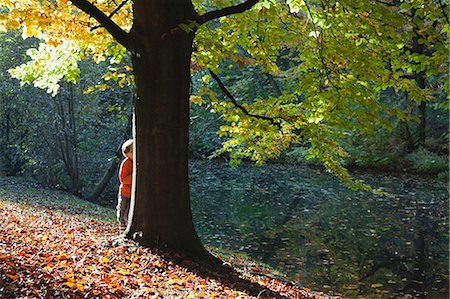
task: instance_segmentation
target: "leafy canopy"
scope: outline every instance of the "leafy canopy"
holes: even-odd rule
[[[192,70],[201,74],[203,85],[191,99],[196,105],[211,104],[213,113],[220,113],[227,124],[221,127],[218,134],[227,138],[218,154],[229,152],[233,162],[237,164],[243,158],[249,158],[259,163],[278,155],[293,144],[299,143],[309,147],[309,157],[318,159],[331,172],[352,187],[369,188],[361,182],[353,181],[342,163],[347,154],[341,140],[352,134],[364,134],[382,127],[388,128],[394,118],[407,118],[398,109],[385,105],[380,99],[380,95],[387,90],[407,93],[415,102],[436,101],[436,91],[427,85],[423,87],[417,84],[417,76],[435,77],[443,82],[444,93],[448,94],[448,0],[368,1],[346,0],[338,1],[262,0],[247,12],[217,19],[197,28],[192,64]],[[77,81],[77,60],[91,55],[95,61],[110,59],[111,64],[119,63],[125,52],[96,21],[80,11],[69,1],[1,0],[0,29],[21,29],[24,37],[36,36],[46,44],[28,53],[32,61],[11,71],[13,76],[56,94],[58,80]],[[220,74],[230,63],[242,67],[251,66],[274,78],[279,91],[263,98],[257,94],[242,98],[240,94],[227,93],[225,85],[219,84],[224,94],[214,92],[214,79],[220,80]],[[131,1],[123,2],[118,10],[114,1],[97,0],[93,3],[127,32],[132,26]],[[231,0],[192,1],[199,14],[239,3]],[[187,32],[198,25],[188,20],[179,27]]]

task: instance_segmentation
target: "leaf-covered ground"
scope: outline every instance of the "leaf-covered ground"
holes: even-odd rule
[[[113,211],[79,200],[64,193],[49,191],[21,181],[0,178],[0,298],[196,298],[323,298],[327,297],[290,283],[272,278],[271,272],[253,262],[236,258],[228,257],[227,264],[233,264],[219,269],[209,269],[185,260],[180,256],[163,254],[157,251],[140,247],[130,241],[116,242],[118,234],[117,227],[113,220]]]

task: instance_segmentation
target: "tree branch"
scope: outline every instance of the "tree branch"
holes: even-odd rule
[[[384,5],[394,7],[398,6],[401,3],[397,3],[396,1],[391,2],[387,2],[379,0],[376,0],[374,1]]]
[[[130,41],[130,35],[122,29],[105,14],[93,4],[86,0],[70,0],[75,6],[92,17],[96,20],[112,35],[115,40],[126,48],[130,51],[134,51],[132,43]]]
[[[111,18],[130,0],[124,0],[114,9],[115,10],[111,12],[108,17]],[[99,26],[95,26],[91,28],[91,31],[95,30],[103,26],[100,25]]]
[[[441,0],[438,1],[442,12],[448,24],[449,23],[450,25],[449,17],[446,12],[446,9],[444,5]],[[448,8],[447,9],[448,11]]]
[[[400,78],[409,79],[416,79],[416,77],[417,76],[408,74],[407,74],[400,75]]]
[[[210,75],[213,77],[218,84],[223,93],[230,99],[234,106],[241,110],[245,115],[259,119],[266,120],[275,125],[281,130],[281,126],[279,121],[277,121],[273,118],[265,116],[250,113],[246,108],[239,104],[229,91],[225,86],[221,80],[215,73],[210,70],[209,71]]]
[[[252,8],[259,0],[248,0],[243,3],[233,6],[227,7],[222,9],[209,12],[204,14],[205,15],[198,16],[197,20],[196,20],[199,25],[201,25],[207,22],[221,17],[230,15],[244,12]]]

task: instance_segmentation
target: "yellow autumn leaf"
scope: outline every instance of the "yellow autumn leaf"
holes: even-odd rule
[[[121,269],[118,271],[116,272],[119,274],[124,275],[128,275],[132,274],[128,271]]]
[[[57,255],[57,258],[61,260],[67,260],[68,258],[68,256],[67,255],[63,253],[64,254],[61,254]]]
[[[62,284],[69,286],[71,288],[76,284],[73,282],[68,281]]]
[[[105,263],[109,262],[109,259],[106,257],[101,257],[99,260],[100,263]]]
[[[170,284],[183,285],[184,283],[184,281],[180,279],[176,278],[173,278],[171,279],[166,283]]]
[[[77,282],[76,286],[79,291],[84,292],[84,286],[78,283]]]
[[[197,96],[190,96],[190,102],[194,103],[198,105],[200,105],[204,102],[201,97]]]

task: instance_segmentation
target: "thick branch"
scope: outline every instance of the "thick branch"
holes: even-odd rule
[[[244,12],[252,8],[259,0],[248,0],[245,2],[237,5],[214,11],[209,12],[204,14],[204,15],[198,17],[197,22],[200,26],[201,25],[207,22],[221,17],[230,15]]]
[[[112,35],[115,40],[126,48],[130,51],[135,51],[132,47],[132,43],[130,41],[130,35],[122,29],[105,14],[94,5],[86,0],[70,0],[75,6],[92,17],[96,20]]]
[[[280,123],[273,118],[250,113],[246,108],[239,104],[229,91],[225,86],[221,80],[215,73],[210,70],[209,71],[211,75],[215,80],[218,83],[219,87],[226,96],[230,99],[234,106],[241,110],[245,115],[259,119],[266,120],[270,122],[272,124],[276,125],[281,129]]]

